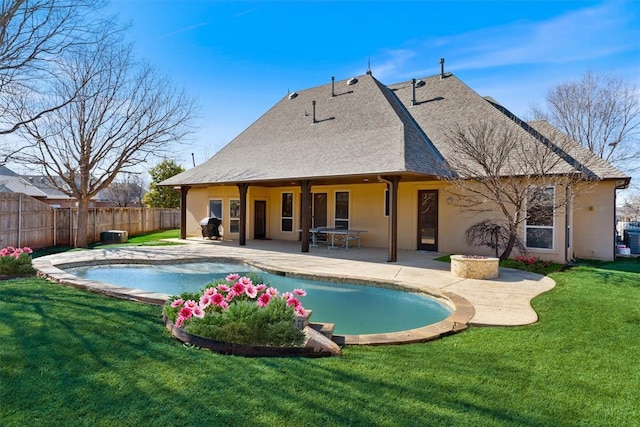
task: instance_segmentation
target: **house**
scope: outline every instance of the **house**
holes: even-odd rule
[[[558,131],[545,122],[525,123],[492,99],[480,96],[451,73],[445,73],[441,60],[441,72],[434,76],[387,86],[378,81],[370,72],[356,77],[288,94],[208,161],[167,180],[162,185],[178,187],[182,195],[182,215],[181,238],[200,235],[199,219],[214,215],[221,218],[225,237],[246,245],[246,239],[301,240],[301,251],[309,251],[308,229],[323,226],[365,230],[361,235],[362,246],[388,248],[389,261],[397,261],[397,249],[436,251],[451,253],[492,254],[488,249],[467,246],[464,232],[476,219],[452,203],[450,178],[456,174],[450,165],[457,155],[447,142],[447,134],[455,128],[481,117],[511,129],[532,146],[552,145]],[[562,263],[574,257],[609,260],[614,258],[614,229],[616,190],[629,186],[630,178],[609,164],[597,158],[572,141],[570,153],[556,153],[569,164],[578,154],[591,160],[581,166],[594,182],[588,191],[569,192],[561,188],[551,188],[550,193],[556,201],[567,198],[563,208],[554,212],[549,224],[522,224],[523,241],[529,230],[539,231],[546,238],[527,243],[529,254]]]
[[[44,175],[20,175],[5,166],[0,165],[0,192],[21,193],[35,198],[55,208],[72,208],[77,206],[77,202],[75,198],[64,193],[58,188],[66,186],[60,177],[53,178],[56,182],[54,183],[51,178]],[[92,198],[91,207],[112,207],[114,204],[107,196],[103,190],[98,196]]]

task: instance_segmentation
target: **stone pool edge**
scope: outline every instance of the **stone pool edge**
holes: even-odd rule
[[[116,298],[157,305],[163,305],[171,295],[120,286],[79,278],[61,269],[89,265],[120,264],[172,264],[194,262],[208,262],[213,259],[223,261],[242,262],[272,274],[313,280],[318,279],[346,283],[364,284],[426,295],[437,299],[452,308],[453,312],[442,321],[422,327],[398,332],[354,335],[333,335],[333,341],[340,345],[384,345],[416,343],[429,341],[460,332],[468,328],[469,324],[475,313],[474,306],[465,298],[452,292],[432,290],[418,290],[401,284],[372,280],[367,280],[360,277],[309,274],[287,271],[240,257],[224,257],[186,256],[167,259],[116,258],[90,259],[81,259],[74,261],[63,261],[55,264],[47,257],[33,259],[33,265],[39,276],[57,283]]]

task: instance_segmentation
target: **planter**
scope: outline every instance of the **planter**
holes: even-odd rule
[[[499,277],[499,258],[493,257],[478,256],[458,255],[451,255],[451,272],[454,276],[462,278],[479,279],[493,279]]]
[[[331,356],[339,354],[339,347],[333,343],[338,352],[334,349],[323,347],[319,347],[315,342],[309,343],[309,346],[289,347],[280,347],[258,346],[253,345],[222,342],[190,334],[182,329],[175,326],[163,311],[163,321],[166,327],[173,336],[184,343],[211,350],[222,354],[252,357],[322,357]]]

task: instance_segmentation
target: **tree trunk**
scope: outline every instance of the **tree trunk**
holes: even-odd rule
[[[499,256],[500,260],[503,261],[509,258],[517,240],[517,229],[515,230],[510,230],[509,239],[502,254]]]
[[[89,207],[89,199],[84,197],[78,198],[77,223],[76,221],[77,227],[76,236],[74,244],[74,247],[79,248],[85,248],[88,246],[87,235],[87,230]]]

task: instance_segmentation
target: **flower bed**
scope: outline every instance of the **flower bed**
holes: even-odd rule
[[[299,297],[305,296],[306,292],[300,289],[280,294],[278,290],[261,283],[256,285],[250,277],[240,277],[236,274],[230,274],[224,279],[209,285],[200,293],[185,293],[178,297],[173,297],[168,300],[163,309],[163,318],[165,325],[175,337],[186,343],[210,349],[225,354],[232,354],[250,356],[271,356],[300,355],[323,356],[333,353],[304,346],[314,332],[305,327],[308,322],[308,314],[300,302]]]
[[[31,255],[32,251],[30,247],[16,248],[11,246],[0,249],[0,277],[8,278],[17,277],[34,274],[35,272],[32,266],[32,260]]]
[[[499,259],[495,257],[476,256],[468,255],[451,255],[451,271],[454,276],[462,278],[479,279],[493,279],[499,277]]]

